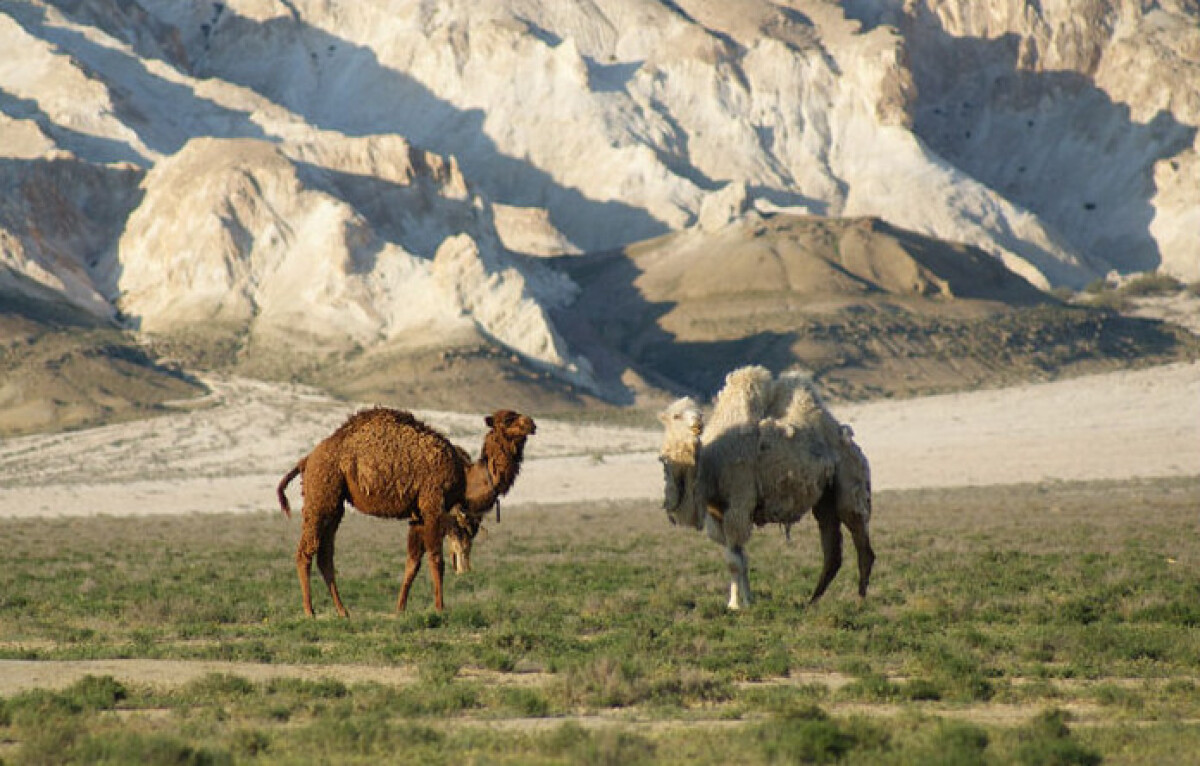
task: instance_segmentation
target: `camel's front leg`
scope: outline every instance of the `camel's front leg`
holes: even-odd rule
[[[749,606],[752,600],[748,575],[748,558],[743,546],[730,546],[725,549],[725,557],[731,576],[730,597],[728,608],[732,610],[737,610]]]
[[[407,544],[407,557],[405,573],[397,604],[397,612],[403,612],[406,608],[407,601],[412,584],[419,571],[424,550],[424,543],[421,532],[422,528],[415,525],[410,525]]]
[[[734,482],[734,489],[729,492],[727,502],[720,506],[709,505],[706,527],[710,537],[722,544],[725,550],[725,558],[731,577],[729,609],[737,610],[750,606],[752,599],[749,581],[749,565],[745,548],[749,540],[753,510],[757,502],[752,484],[750,488]]]

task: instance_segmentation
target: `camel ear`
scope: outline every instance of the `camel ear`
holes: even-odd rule
[[[485,424],[490,428],[494,427],[494,421],[493,417],[489,415],[485,417]]]

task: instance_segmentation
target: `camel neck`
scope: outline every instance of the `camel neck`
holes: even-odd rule
[[[493,439],[489,436],[482,459],[486,465],[488,477],[497,496],[505,494],[511,487],[520,469],[523,455],[522,445],[509,443],[497,439]]]

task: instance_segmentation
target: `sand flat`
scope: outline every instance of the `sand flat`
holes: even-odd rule
[[[877,490],[1014,484],[1041,481],[1200,476],[1200,363],[1187,363],[1006,388],[894,401],[888,400],[833,407],[840,418],[852,425],[872,464],[874,486]],[[16,438],[0,442],[0,517],[158,514],[220,512],[276,512],[275,485],[286,470],[357,407],[300,388],[235,379],[215,381],[212,404],[148,420],[74,432]],[[661,495],[661,470],[657,460],[659,430],[539,420],[539,431],[529,442],[526,465],[505,504],[537,504],[612,499],[657,501]],[[474,454],[483,435],[482,414],[425,412],[419,414]],[[300,506],[298,481],[289,488],[294,506]]]

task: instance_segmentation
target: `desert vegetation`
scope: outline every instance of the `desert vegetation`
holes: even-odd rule
[[[405,555],[402,530],[391,521],[350,514],[340,529],[344,595],[358,605],[354,621],[302,617],[294,607],[293,528],[274,510],[226,516],[0,520],[6,551],[0,584],[0,756],[7,764],[160,761],[199,763],[377,762],[393,758],[510,763],[774,763],[798,761],[860,763],[1179,763],[1200,748],[1200,546],[1195,509],[1200,490],[1195,479],[875,493],[871,532],[879,556],[868,600],[858,600],[852,578],[834,580],[829,598],[806,605],[822,562],[815,528],[796,527],[791,540],[767,527],[749,543],[756,561],[754,609],[731,613],[719,588],[725,565],[702,536],[678,534],[652,503],[510,507],[479,550],[473,574],[448,581],[452,602],[443,614],[426,607],[394,614],[395,579]],[[22,660],[38,660],[38,681],[23,675]]]
[[[1200,282],[1187,283],[1171,275],[1154,271],[1150,271],[1121,280],[1108,277],[1098,279],[1088,284],[1075,300],[1075,302],[1098,308],[1108,309],[1117,312],[1129,312],[1135,308],[1139,300],[1180,296],[1200,296]]]

